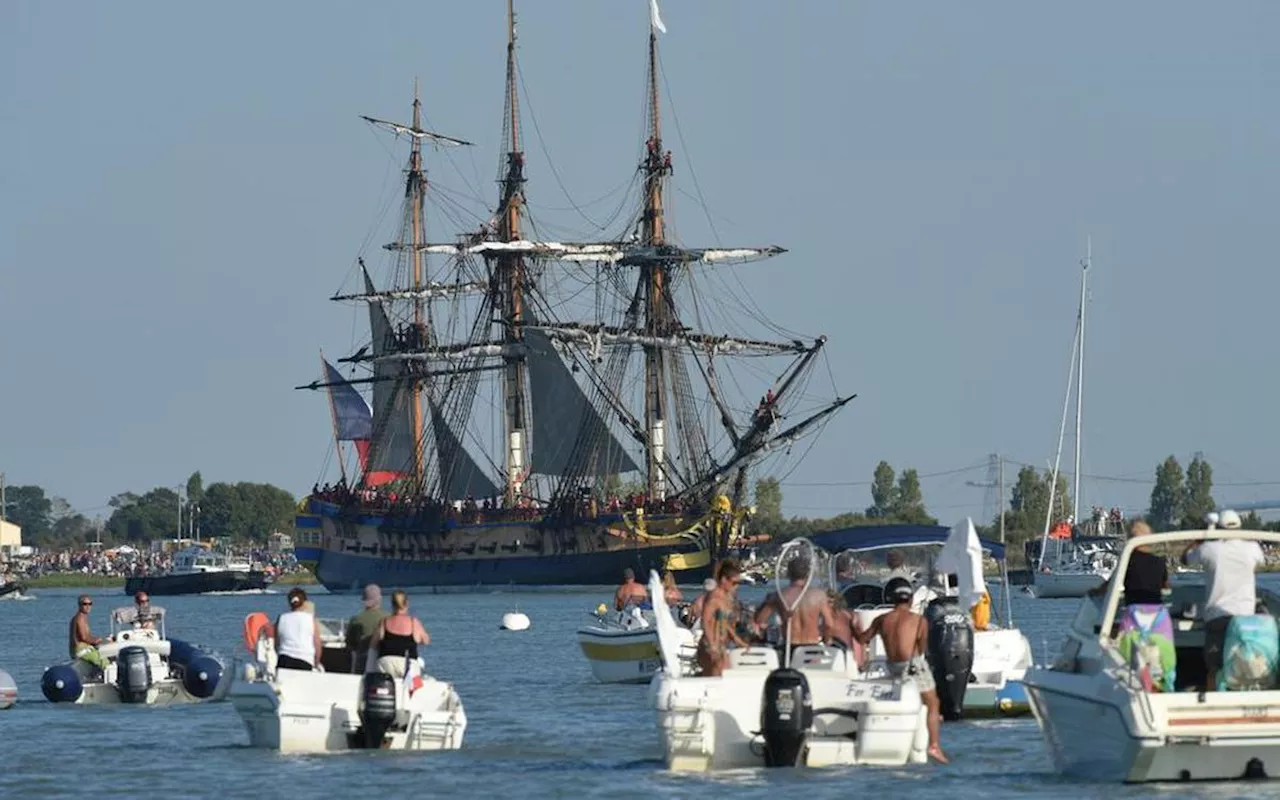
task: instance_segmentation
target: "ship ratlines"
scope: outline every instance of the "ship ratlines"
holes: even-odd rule
[[[615,239],[592,242],[547,241],[529,213],[517,89],[515,19],[509,2],[504,126],[498,202],[475,229],[446,242],[428,239],[424,144],[435,150],[470,147],[469,142],[425,129],[416,90],[409,125],[364,116],[365,122],[409,144],[399,235],[385,249],[386,280],[375,281],[363,258],[358,259],[359,286],[332,299],[367,306],[370,339],[340,362],[350,374],[322,359],[323,378],[300,388],[328,390],[342,476],[337,485],[316,486],[297,513],[296,555],[332,591],[350,591],[373,582],[409,587],[491,584],[589,585],[615,582],[624,569],[671,568],[684,580],[702,578],[712,561],[735,546],[750,520],[748,472],[819,426],[853,397],[808,397],[808,385],[826,337],[802,338],[767,322],[754,303],[718,273],[730,265],[778,256],[782,247],[685,248],[670,238],[663,204],[673,172],[673,157],[663,144],[658,77],[656,13],[649,18],[646,137],[630,193],[632,210]],[[699,331],[702,322],[752,322],[775,333],[773,339]]]

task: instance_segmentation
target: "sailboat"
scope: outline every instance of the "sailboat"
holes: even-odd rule
[[[1043,534],[1033,564],[1032,591],[1037,598],[1073,598],[1082,597],[1108,580],[1116,562],[1118,540],[1111,537],[1076,537],[1073,526],[1079,522],[1081,444],[1085,330],[1085,314],[1088,272],[1091,265],[1091,241],[1081,265],[1081,287],[1072,357],[1056,455],[1050,478],[1050,495]],[[1070,521],[1053,525],[1060,462],[1073,384],[1076,392],[1075,407],[1073,512]]]
[[[720,266],[770,258],[786,252],[778,246],[686,248],[670,239],[664,201],[673,169],[672,153],[663,146],[657,64],[657,31],[665,30],[652,3],[648,40],[647,137],[636,177],[638,208],[613,240],[567,243],[529,237],[538,227],[529,217],[517,90],[515,13],[509,0],[503,146],[497,207],[486,222],[448,242],[427,239],[424,148],[470,147],[467,141],[425,129],[416,91],[409,125],[366,116],[368,124],[410,141],[400,233],[386,248],[391,263],[387,282],[378,283],[360,258],[360,289],[331,299],[368,305],[371,340],[339,363],[363,372],[351,377],[325,361],[323,379],[299,388],[329,391],[336,441],[354,443],[360,464],[334,486],[317,487],[301,504],[296,520],[296,555],[330,591],[352,591],[375,581],[407,586],[604,584],[617,581],[624,570],[673,569],[682,580],[702,580],[713,561],[734,547],[749,523],[748,475],[767,456],[816,431],[853,396],[806,401],[802,390],[826,343],[826,336],[777,341],[696,330],[688,324],[722,299],[702,287]],[[731,373],[736,357],[783,359],[789,363],[754,379],[763,399],[728,392],[750,380]],[[757,317],[754,303],[737,318]]]

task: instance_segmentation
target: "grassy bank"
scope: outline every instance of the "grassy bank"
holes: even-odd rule
[[[113,576],[91,575],[73,572],[49,573],[36,578],[21,580],[28,588],[123,588],[125,581],[124,577]]]
[[[314,585],[318,583],[313,573],[307,570],[299,570],[299,571],[281,574],[274,583],[273,585],[285,585],[289,586],[300,585]]]

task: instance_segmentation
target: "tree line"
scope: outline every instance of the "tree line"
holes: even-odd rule
[[[782,513],[783,496],[780,483],[775,478],[762,478],[755,483],[756,512],[752,529],[781,540],[849,527],[883,524],[937,524],[937,520],[928,514],[916,469],[905,469],[898,475],[887,461],[880,461],[874,471],[870,488],[872,503],[863,512],[851,511],[825,518],[785,517]],[[1213,469],[1203,455],[1196,453],[1184,470],[1173,454],[1156,466],[1149,509],[1143,517],[1156,532],[1203,527],[1207,514],[1217,507],[1213,494]],[[992,521],[977,525],[981,536],[995,538],[1003,514],[1005,541],[1015,546],[1043,535],[1046,525],[1069,518],[1072,504],[1066,477],[1059,473],[1056,487],[1051,493],[1052,471],[1022,466],[1009,490],[1008,508],[1000,510]],[[1256,530],[1280,530],[1280,522],[1264,523],[1255,512],[1241,515],[1244,528]],[[1050,496],[1054,507],[1050,514]]]
[[[112,496],[107,504],[111,511],[109,517],[92,519],[74,510],[64,498],[49,495],[43,487],[36,485],[15,486],[6,488],[6,518],[22,527],[25,542],[42,548],[53,549],[81,546],[98,539],[109,545],[128,543],[135,544],[198,532],[202,538],[217,538],[243,542],[262,541],[273,531],[291,531],[297,502],[291,493],[272,484],[244,482],[216,482],[205,487],[199,470],[190,476],[182,494],[174,487],[157,487],[140,494],[128,490]],[[179,513],[182,520],[179,532]]]

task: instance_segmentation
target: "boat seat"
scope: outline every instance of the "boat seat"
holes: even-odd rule
[[[792,668],[814,670],[827,670],[841,672],[847,671],[848,667],[847,652],[838,648],[819,645],[804,645],[793,648],[791,663]]]
[[[771,671],[779,667],[778,653],[772,647],[752,647],[744,649],[732,649],[728,651],[729,669],[763,669]]]

